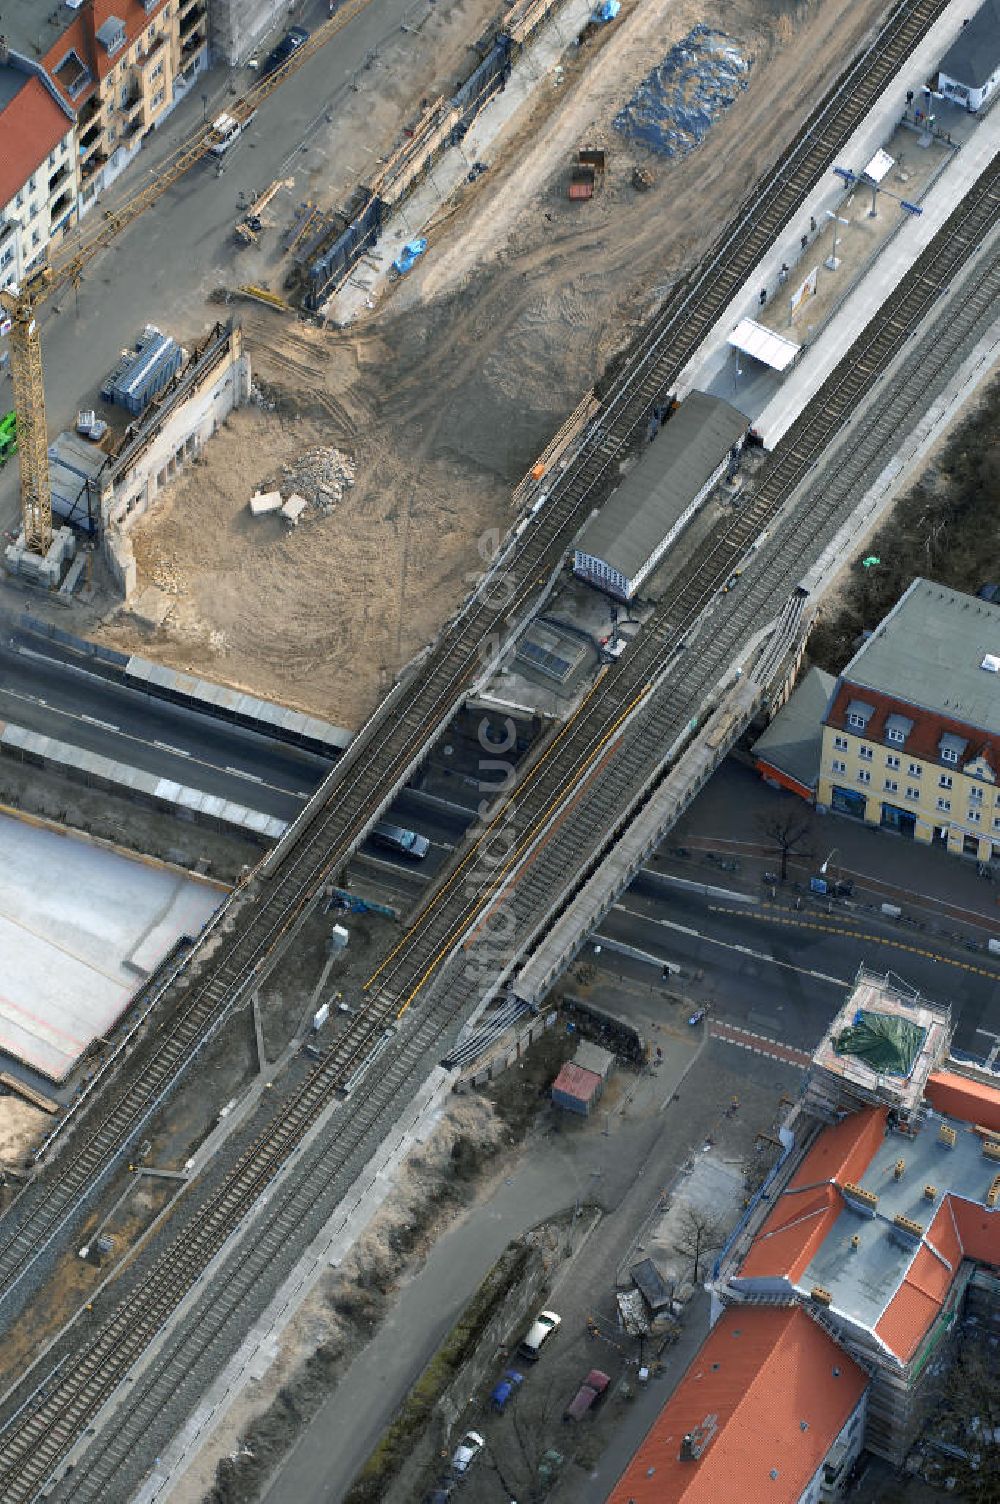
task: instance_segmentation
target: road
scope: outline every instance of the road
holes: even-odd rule
[[[292,820],[329,770],[329,762],[319,756],[193,710],[161,700],[126,685],[109,665],[104,673],[68,649],[15,629],[0,636],[0,718],[146,771],[286,820]]]
[[[951,1005],[957,1047],[981,1056],[987,1052],[986,1028],[995,1028],[1000,1011],[1000,962],[984,953],[943,945],[929,954],[933,942],[845,910],[829,914],[818,905],[801,911],[750,906],[735,899],[706,898],[664,886],[658,874],[641,875],[604,921],[596,940],[606,937],[650,954],[652,963],[616,954],[609,963],[631,976],[648,980],[663,963],[681,967],[682,990],[712,1003],[713,1015],[806,1050],[813,1049],[860,964],[893,972],[935,1001]]]
[[[220,180],[207,160],[190,171],[89,266],[77,293],[66,289],[42,307],[41,324],[49,435],[71,424],[80,408],[92,405],[102,378],[147,322],[155,323],[189,342],[225,311],[205,301],[214,288],[247,282],[249,262],[236,249],[233,234],[239,192],[255,193],[274,179],[313,170],[321,164],[309,143],[327,126],[326,113],[342,103],[369,54],[394,38],[405,44],[400,22],[414,10],[414,0],[370,0],[368,7],[263,103],[252,125],[226,159],[225,176]],[[99,201],[92,214],[141,186],[159,159],[200,125],[204,111],[223,104],[229,73],[215,72],[202,79],[124,176]],[[18,514],[17,466],[8,464],[0,474],[0,526],[11,528]],[[314,26],[327,13],[326,6],[310,0],[297,19]],[[10,377],[0,377],[0,412],[11,404]],[[240,71],[234,78],[241,93],[252,81],[253,74]],[[210,105],[203,107],[201,93],[208,91]]]

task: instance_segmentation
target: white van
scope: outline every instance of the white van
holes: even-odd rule
[[[215,157],[222,157],[254,119],[256,112],[252,112],[242,123],[229,113],[224,112],[212,122],[209,151]]]

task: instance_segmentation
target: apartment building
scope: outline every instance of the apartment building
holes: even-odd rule
[[[78,188],[73,116],[37,72],[0,52],[0,265],[0,288],[18,281],[44,256],[46,249],[75,218]]]
[[[985,861],[1000,860],[1000,607],[922,579],[917,579],[840,675],[824,720],[816,804],[922,842],[939,844],[952,853]]]
[[[868,1377],[863,1446],[899,1466],[932,1415],[938,1363],[967,1319],[982,1330],[994,1325],[1000,1284],[1000,1093],[997,1074],[952,1057],[950,1011],[910,991],[896,979],[862,970],[813,1056],[804,1091],[784,1124],[782,1140],[791,1145],[720,1257],[713,1277],[712,1292],[730,1322],[741,1327],[751,1312],[797,1308],[807,1313]]]
[[[149,134],[158,127],[208,64],[208,0],[72,0],[52,12],[30,0],[5,0],[0,16],[3,52],[10,66],[33,75],[70,117],[73,130],[74,218],[84,215],[100,193],[132,160]]]

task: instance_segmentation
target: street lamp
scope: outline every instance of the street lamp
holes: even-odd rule
[[[824,261],[824,266],[832,272],[838,271],[840,261],[836,254],[838,241],[838,224],[847,227],[850,222],[847,218],[842,217],[831,210],[826,210],[826,216],[832,222],[833,230],[833,242],[830,256]]]

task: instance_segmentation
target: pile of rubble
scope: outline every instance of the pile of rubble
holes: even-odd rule
[[[283,494],[295,493],[328,515],[342,499],[346,489],[353,485],[355,477],[355,465],[349,457],[334,447],[317,447],[307,451],[292,464],[283,466],[276,484]]]

